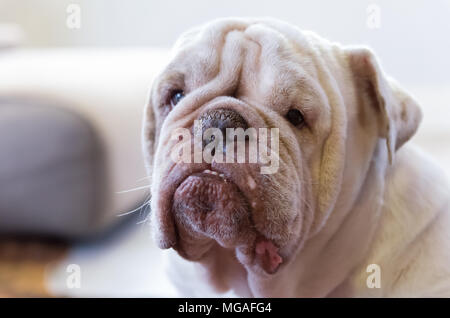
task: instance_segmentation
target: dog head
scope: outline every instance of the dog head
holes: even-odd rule
[[[310,32],[305,32],[285,23],[268,19],[221,19],[183,34],[176,44],[171,61],[154,82],[144,120],[143,145],[148,171],[152,178],[151,191],[151,221],[155,238],[161,248],[174,248],[182,256],[191,260],[201,260],[214,247],[234,249],[238,259],[246,268],[262,275],[271,275],[287,264],[309,239],[321,231],[333,210],[339,207],[350,207],[358,193],[368,168],[377,152],[377,160],[393,161],[396,150],[413,135],[419,123],[421,115],[416,103],[382,72],[374,56],[368,49],[343,47],[325,40]],[[236,147],[221,144],[212,151],[204,141],[213,140],[212,135],[234,129],[245,131],[252,127],[255,135],[248,134],[244,148],[244,162],[212,160],[198,160],[205,151],[214,156],[214,151],[223,150],[222,155],[234,152],[229,158],[236,159]],[[265,159],[250,160],[250,140],[258,140],[257,154],[266,153]],[[186,160],[178,161],[173,159],[181,150]]]

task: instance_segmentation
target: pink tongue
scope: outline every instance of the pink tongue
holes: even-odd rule
[[[278,253],[278,249],[270,240],[264,239],[256,243],[256,249],[255,247],[256,254],[264,270],[269,273],[274,273],[282,262],[282,257]]]

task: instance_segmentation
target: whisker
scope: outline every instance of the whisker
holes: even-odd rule
[[[147,180],[151,178],[151,176],[145,176],[145,177],[138,179],[137,182],[144,181],[142,180]]]
[[[117,215],[117,217],[120,217],[128,215],[136,212],[139,211],[145,206],[150,204],[150,194],[145,200],[143,204],[135,209]]]
[[[136,191],[146,189],[148,189],[152,186],[148,185],[146,185],[144,186],[138,187],[126,190],[116,192],[116,194],[120,194]]]
[[[136,223],[136,225],[140,225],[146,223],[149,219],[147,216],[146,218]]]

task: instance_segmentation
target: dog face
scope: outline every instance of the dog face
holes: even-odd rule
[[[344,48],[284,23],[272,20],[222,19],[185,33],[177,42],[171,62],[154,82],[144,120],[143,145],[148,171],[152,178],[151,221],[155,238],[161,248],[174,248],[184,258],[200,261],[214,248],[235,249],[238,260],[248,269],[260,275],[271,275],[287,264],[309,239],[321,231],[335,209],[351,208],[363,183],[366,172],[374,157],[383,161],[393,160],[393,154],[415,131],[420,119],[420,112],[412,99],[385,78],[371,52],[366,49]],[[224,132],[228,128],[278,129],[277,139],[258,144],[267,151],[277,166],[268,173],[262,173],[262,168],[269,165],[259,160],[252,162],[177,162],[170,159],[181,138],[174,138],[174,131],[183,127],[193,135],[205,133],[205,128],[214,128]],[[200,129],[194,127],[196,119],[201,121]],[[224,153],[232,151],[229,146]]]

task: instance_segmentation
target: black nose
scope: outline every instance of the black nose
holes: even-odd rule
[[[213,128],[217,128],[221,130],[223,137],[225,141],[226,135],[226,129],[231,128],[235,129],[237,128],[241,128],[245,131],[248,127],[248,123],[239,113],[231,109],[222,108],[210,110],[202,114],[199,119],[202,124],[202,136],[206,129]],[[204,140],[203,143],[203,147],[210,141]]]

